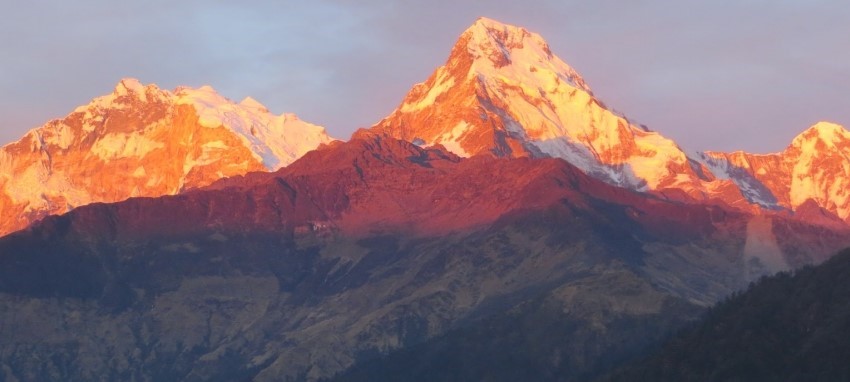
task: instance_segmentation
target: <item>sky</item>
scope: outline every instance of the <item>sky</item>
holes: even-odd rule
[[[457,37],[481,15],[541,33],[553,52],[581,73],[598,98],[614,109],[672,139],[688,150],[743,150],[760,153],[781,151],[799,133],[821,119],[850,126],[850,2],[839,0],[590,1],[547,0],[521,2],[513,0],[349,1],[340,0],[278,1],[151,0],[147,1],[0,1],[0,145],[19,139],[27,130],[63,116],[97,96],[108,94],[121,78],[131,77],[163,87],[212,85],[220,94],[237,101],[250,95],[275,113],[294,112],[303,120],[325,126],[332,136],[346,140],[356,128],[371,126],[396,108],[413,84],[426,80],[433,70],[444,63]]]

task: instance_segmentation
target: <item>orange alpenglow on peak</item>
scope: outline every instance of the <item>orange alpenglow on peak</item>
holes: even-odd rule
[[[196,89],[181,87],[172,92],[159,89],[155,84],[145,85],[132,77],[119,80],[111,94],[96,98],[61,119],[56,119],[30,131],[20,140],[0,148],[0,235],[19,229],[46,215],[62,213],[79,206],[95,202],[113,202],[136,196],[155,196],[175,194],[183,190],[207,185],[223,177],[244,174],[251,171],[267,171],[279,169],[320,145],[332,141],[323,128],[294,118],[291,114],[273,115],[257,101],[247,101],[237,104],[221,96],[208,86]]]
[[[760,204],[794,210],[813,202],[836,217],[845,221],[850,220],[850,180],[850,134],[845,128],[838,124],[827,122],[819,122],[798,135],[784,151],[771,154],[751,154],[744,152],[725,153],[717,152],[707,152],[703,155],[715,173],[731,179],[755,199],[766,201]]]
[[[127,92],[131,92],[139,94],[143,94],[146,90],[146,86],[142,84],[138,79],[134,78],[123,78],[118,83],[115,88],[115,93],[123,94]],[[150,87],[156,88],[156,85],[152,84],[151,83]]]
[[[706,189],[701,183],[713,180],[692,168],[692,162],[674,142],[633,122],[609,109],[592,95],[590,88],[575,70],[551,52],[543,37],[522,28],[505,24],[482,17],[462,34],[444,65],[436,70],[426,82],[414,86],[398,108],[374,127],[406,140],[420,140],[427,145],[441,144],[454,153],[463,156],[483,154],[511,157],[555,157],[567,160],[587,173],[613,184],[643,191],[660,190],[673,187],[690,191]],[[713,188],[724,189],[723,184]]]
[[[541,78],[533,78],[532,73],[539,69],[533,64],[544,66],[558,74],[566,74],[562,79],[574,86],[589,92],[589,88],[581,76],[571,67],[553,55],[546,41],[538,34],[530,32],[524,28],[501,23],[492,19],[481,17],[462,34],[455,49],[465,47],[468,53],[473,56],[475,65],[471,70],[476,74],[494,74],[493,69],[511,65],[514,61],[529,65],[524,67],[520,66],[512,68],[515,76],[529,76],[530,83],[539,82]]]
[[[820,121],[810,127],[802,133],[797,136],[792,142],[792,145],[801,145],[805,142],[814,139],[818,139],[828,144],[840,144],[843,142],[850,141],[850,133],[842,126],[835,123],[824,121]]]
[[[798,136],[782,153],[762,155],[744,153],[684,152],[675,142],[615,112],[598,100],[576,70],[552,53],[546,41],[537,33],[482,17],[460,35],[444,65],[437,68],[425,82],[415,85],[393,112],[370,129],[368,133],[386,135],[425,146],[440,146],[461,157],[478,156],[558,158],[568,161],[587,174],[608,183],[670,199],[725,204],[752,210],[766,209],[790,211],[815,203],[833,218],[850,221],[850,167],[850,133],[836,123],[820,122]],[[285,166],[314,148],[333,141],[321,127],[301,121],[293,114],[272,115],[264,105],[249,96],[237,103],[222,96],[210,86],[166,90],[126,77],[108,94],[78,108],[63,119],[51,121],[0,150],[0,234],[17,229],[46,214],[58,213],[95,201],[116,201],[129,197],[173,194],[185,189],[203,186],[223,177]]]
[[[267,113],[269,112],[267,108],[261,103],[255,99],[249,96],[243,99],[243,100],[239,102],[239,105],[260,110]]]
[[[481,17],[461,35],[444,65],[436,69],[425,82],[415,85],[396,109],[371,129],[424,145],[440,145],[460,156],[491,155],[506,157],[554,157],[566,160],[590,175],[612,184],[673,199],[727,204],[751,210],[763,208],[793,210],[810,199],[842,219],[850,219],[850,199],[844,191],[829,186],[835,179],[850,179],[850,175],[842,173],[847,132],[838,125],[822,122],[800,136],[785,153],[774,156],[710,153],[686,153],[673,141],[613,111],[595,97],[582,77],[571,67],[555,55],[541,36],[525,29]],[[831,145],[825,154],[799,142],[810,136],[819,137],[820,145]],[[828,178],[806,163],[824,164],[824,160],[833,162]],[[747,160],[759,164],[757,172],[748,171]],[[811,148],[793,151],[793,146]]]

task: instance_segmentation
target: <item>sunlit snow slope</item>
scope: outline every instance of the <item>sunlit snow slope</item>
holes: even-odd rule
[[[143,85],[134,79],[122,79],[111,94],[97,98],[66,116],[29,131],[21,140],[0,148],[0,235],[25,227],[34,220],[49,214],[61,213],[83,204],[118,201],[134,196],[157,196],[177,193],[185,189],[206,185],[220,178],[255,171],[275,170],[288,164],[319,145],[332,140],[321,127],[301,121],[293,114],[274,115],[258,102],[249,97],[237,104],[218,94],[209,85],[197,89],[179,88],[172,92],[160,89],[154,85]]]
[[[445,65],[437,69],[427,81],[415,86],[396,110],[376,126],[397,137],[430,145],[441,144],[458,155],[467,156],[488,152],[500,156],[550,156],[563,158],[590,174],[614,184],[640,190],[653,190],[675,187],[691,189],[699,182],[712,179],[702,175],[675,142],[636,124],[609,109],[594,97],[589,87],[578,73],[551,52],[546,42],[538,35],[518,27],[502,24],[491,19],[481,18],[462,34]]]
[[[847,132],[838,125],[822,123],[798,137],[785,153],[773,155],[699,153],[687,154],[674,142],[610,109],[594,96],[589,86],[575,70],[551,52],[547,44],[540,36],[525,29],[481,17],[460,36],[445,64],[437,69],[426,82],[415,85],[396,109],[372,129],[423,145],[442,145],[459,156],[471,156],[483,153],[506,157],[555,157],[564,159],[591,175],[609,183],[671,199],[722,203],[755,211],[765,208],[818,214],[811,207],[819,207],[844,219],[850,215],[850,198],[846,192],[850,165],[846,142]],[[749,169],[749,162],[757,163],[757,168]]]
[[[850,133],[840,125],[827,122],[819,122],[797,136],[783,152],[769,154],[751,154],[744,152],[725,153],[715,152],[705,152],[701,158],[719,175],[734,180],[751,200],[767,207],[792,209],[799,214],[832,215],[846,221],[850,218]]]

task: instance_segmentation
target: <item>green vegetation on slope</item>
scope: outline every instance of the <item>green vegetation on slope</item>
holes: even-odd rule
[[[632,364],[608,377],[610,381],[652,380],[657,381],[719,380],[728,381],[843,381],[850,380],[850,286],[847,280],[850,275],[850,250],[846,250],[821,265],[762,279],[747,291],[732,296],[711,310],[704,321],[676,336],[656,354]]]
[[[701,312],[701,308],[659,291],[633,273],[614,263],[596,269],[586,277],[554,289],[539,298],[528,300],[508,310],[468,324],[429,341],[380,358],[362,362],[331,381],[340,382],[379,381],[565,381],[586,380],[605,372],[625,360],[634,357],[676,328],[692,320]]]

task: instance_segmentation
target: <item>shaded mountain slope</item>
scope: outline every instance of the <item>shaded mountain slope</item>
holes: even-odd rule
[[[663,381],[724,380],[770,381],[775,380],[798,381],[834,381],[850,379],[850,365],[846,362],[850,354],[850,285],[845,281],[850,271],[850,251],[846,250],[821,265],[762,279],[747,291],[727,299],[712,309],[704,321],[676,336],[653,356],[636,362],[605,380],[615,381],[652,380]]]
[[[616,272],[645,291],[633,300],[609,302],[637,308],[612,309],[606,304],[588,306],[579,317],[599,317],[590,322],[617,322],[668,312],[664,306],[705,306],[748,283],[761,261],[749,252],[752,216],[717,206],[675,203],[607,185],[559,159],[459,158],[439,148],[426,149],[382,135],[364,132],[349,142],[328,144],[275,173],[251,174],[178,195],[85,206],[0,239],[0,305],[4,319],[0,326],[0,370],[7,379],[272,380],[311,380],[332,376],[358,362],[424,341],[521,304],[560,295],[577,283],[605,286],[598,278]],[[788,245],[807,240],[825,248],[835,246],[842,234],[825,227],[804,225],[777,216],[761,230],[785,227],[800,240],[777,244],[777,257],[810,262],[819,250],[804,251]],[[686,308],[668,320],[672,325],[690,318]],[[601,358],[616,348],[604,347],[595,353]],[[581,331],[605,337],[609,332]],[[589,370],[600,363],[588,360]],[[636,344],[646,339],[626,338]]]
[[[586,380],[609,370],[623,361],[641,355],[644,350],[680,327],[697,318],[702,308],[658,291],[647,282],[619,265],[604,268],[600,267],[593,272],[484,319],[473,322],[426,342],[418,344],[383,357],[363,362],[329,380],[336,382],[349,381],[569,381]]]

